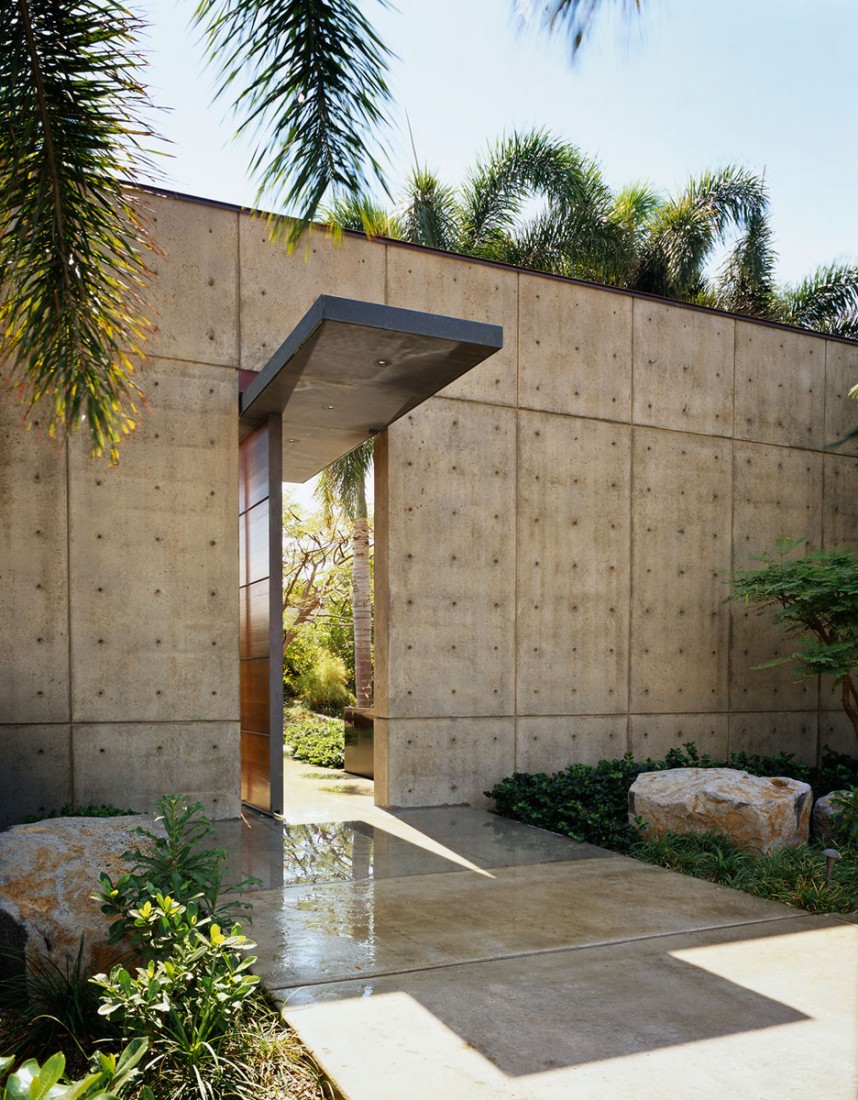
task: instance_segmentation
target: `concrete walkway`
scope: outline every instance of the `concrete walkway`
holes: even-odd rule
[[[818,917],[650,866],[465,807],[385,813],[372,806],[370,785],[346,777],[324,781],[293,805],[286,826],[256,816],[219,826],[220,839],[263,886],[252,894],[259,972],[292,1024],[348,1100],[558,1100],[568,1098],[715,1100],[824,1096],[828,1100],[854,1100],[858,1092],[858,927],[855,920]],[[305,764],[290,767],[319,775]]]

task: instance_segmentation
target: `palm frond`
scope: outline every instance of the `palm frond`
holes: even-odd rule
[[[316,491],[316,495],[322,505],[325,522],[331,525],[338,510],[347,519],[353,522],[358,515],[366,515],[365,486],[366,477],[372,467],[374,451],[374,440],[370,438],[326,468],[320,476]]]
[[[749,219],[745,232],[735,244],[722,269],[714,291],[715,303],[719,308],[747,315],[772,319],[776,309],[774,297],[774,268],[777,256],[772,244],[773,236],[771,228],[764,216],[757,214]]]
[[[321,221],[339,230],[346,229],[364,233],[367,237],[379,237],[396,238],[402,236],[394,216],[380,206],[368,195],[342,195],[320,210],[319,215]]]
[[[463,226],[462,231],[465,250],[480,255],[491,254],[494,240],[511,231],[526,199],[533,195],[542,195],[558,209],[569,210],[588,198],[585,160],[575,147],[540,130],[523,133],[516,132],[496,144],[468,177],[462,189]]]
[[[265,192],[297,217],[287,233],[293,244],[314,217],[324,199],[366,193],[373,177],[386,188],[381,160],[370,151],[369,135],[385,123],[383,111],[391,97],[385,80],[390,53],[353,0],[200,0],[194,18],[204,32],[208,56],[221,78],[218,95],[233,94],[233,109],[240,118],[239,133],[254,134],[256,144],[250,168],[258,178],[260,196]]]
[[[574,59],[586,36],[595,22],[600,10],[605,5],[605,0],[551,0],[546,5],[540,5],[543,23],[553,32],[558,29],[565,33],[569,41]],[[621,9],[627,20],[640,11],[641,0],[609,0],[612,5]],[[534,6],[531,0],[518,0],[516,7],[521,16],[526,20],[532,17]]]
[[[781,310],[780,319],[787,323],[812,330],[850,338],[858,338],[858,264],[830,264],[819,268],[795,287],[788,287],[780,293]]]
[[[406,183],[404,196],[397,217],[397,224],[403,239],[413,243],[451,251],[459,251],[462,245],[461,236],[462,215],[454,189],[442,184],[436,175],[424,167],[416,169],[411,173]]]
[[[642,249],[640,266],[635,288],[668,297],[689,300],[703,292],[705,285],[705,267],[717,243],[724,241],[726,231],[732,226],[744,232],[753,220],[764,222],[768,213],[768,194],[762,178],[742,168],[729,166],[691,180],[681,195],[662,204],[651,221],[646,241]]]
[[[613,201],[611,215],[614,220],[634,233],[642,232],[660,210],[664,200],[661,192],[648,183],[638,182],[624,186],[616,195]]]
[[[139,202],[119,180],[134,180],[136,165],[147,162],[142,144],[152,136],[136,116],[147,100],[138,78],[142,63],[134,48],[142,23],[112,0],[14,0],[3,5],[4,17],[0,22],[0,275],[5,289],[0,307],[0,360],[11,369],[8,381],[25,407],[27,423],[45,422],[51,437],[73,430],[86,421],[94,456],[107,449],[115,462],[121,437],[133,428],[139,391],[133,379],[135,357],[140,355],[148,326],[141,297],[149,274],[142,255],[151,244]]]

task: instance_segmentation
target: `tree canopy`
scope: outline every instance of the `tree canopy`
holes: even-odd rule
[[[458,187],[448,185],[426,166],[415,168],[404,184],[396,207],[386,211],[364,194],[344,198],[324,211],[324,216],[336,226],[537,270],[652,294],[847,337],[858,336],[858,264],[835,264],[821,267],[795,287],[778,285],[768,189],[762,175],[732,164],[694,176],[675,194],[666,194],[650,184],[633,183],[614,193],[605,181],[597,161],[572,144],[543,130],[511,133],[490,145]]]

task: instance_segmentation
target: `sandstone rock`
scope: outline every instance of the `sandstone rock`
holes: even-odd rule
[[[153,830],[152,818],[142,815],[107,818],[58,818],[12,827],[0,835],[0,927],[5,928],[7,940],[15,927],[22,929],[27,956],[45,954],[62,967],[77,956],[81,934],[85,937],[85,964],[98,968],[108,962],[111,954],[106,948],[110,919],[100,912],[100,904],[89,897],[97,888],[102,870],[115,879],[130,868],[121,858],[124,851],[139,846],[143,838],[134,835],[138,826]]]
[[[752,777],[745,772],[727,768],[686,768],[640,774],[629,791],[629,819],[632,824],[640,816],[647,824],[645,835],[668,832],[701,834],[710,831],[725,833],[742,847],[768,852],[804,843],[808,841],[812,794],[809,785],[792,779]]]
[[[813,836],[827,843],[833,839],[833,830],[835,823],[835,819],[839,817],[840,808],[834,805],[831,800],[837,795],[846,794],[845,790],[831,792],[815,802],[811,817],[811,831]]]

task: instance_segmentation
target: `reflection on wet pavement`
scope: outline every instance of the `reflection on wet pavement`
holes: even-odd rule
[[[284,826],[284,886],[308,882],[357,881],[367,879],[459,871],[460,867],[435,853],[427,851],[361,820]]]
[[[493,817],[463,806],[440,810],[410,810],[379,816],[390,828],[360,820],[284,823],[247,810],[240,821],[217,822],[214,843],[228,851],[229,866],[260,880],[255,889],[281,888],[308,883],[358,882],[366,880],[436,874],[467,870],[485,874],[485,870],[545,863],[614,858],[614,854],[503,818]]]

